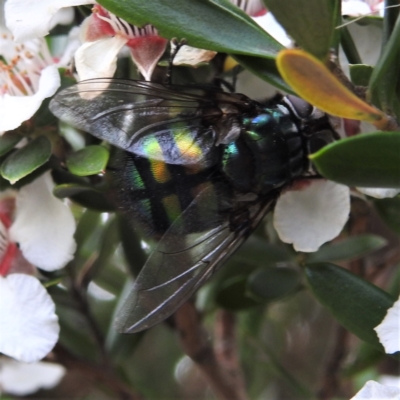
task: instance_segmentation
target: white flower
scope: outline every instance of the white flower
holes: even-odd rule
[[[357,187],[357,190],[366,195],[376,198],[380,199],[385,198],[392,198],[396,196],[396,195],[400,193],[400,189],[395,189],[375,188],[367,188]]]
[[[60,85],[60,79],[58,71],[54,65],[50,65],[41,70],[39,74],[33,73],[34,81],[30,81],[22,74],[11,72],[0,60],[0,84],[4,87],[0,89],[0,102],[0,133],[17,128],[25,121],[32,117],[39,108],[44,99],[52,96],[56,91]]]
[[[55,305],[45,289],[38,279],[30,275],[35,273],[34,265],[48,271],[52,271],[61,268],[72,258],[76,246],[73,236],[75,229],[75,221],[68,207],[52,195],[53,184],[49,171],[31,183],[23,187],[16,195],[15,203],[10,193],[4,193],[0,205],[0,352],[21,361],[28,362],[35,362],[43,358],[51,351],[58,339],[59,330],[58,319],[55,313]],[[11,221],[15,214],[15,221]],[[18,250],[15,243],[19,244]]]
[[[70,209],[60,200],[53,196],[52,192],[54,185],[49,171],[31,183],[25,186],[18,192],[16,200],[16,216],[9,232],[11,241],[18,243],[25,258],[34,265],[44,270],[51,271],[61,268],[72,259],[75,251],[76,245],[73,237],[76,225]]]
[[[398,387],[388,386],[382,385],[374,381],[368,381],[358,393],[353,397],[349,400],[400,400],[400,388]]]
[[[277,22],[275,18],[271,12],[267,12],[266,14],[258,17],[253,17],[254,21],[258,24],[268,33],[276,40],[284,46],[289,48],[293,43],[292,39],[288,35],[281,25]]]
[[[0,132],[15,129],[32,116],[39,108],[43,100],[48,97],[52,96],[60,85],[60,79],[59,74],[50,54],[46,43],[44,39],[34,39],[19,45],[14,42],[10,34],[3,32],[0,41],[0,54],[6,62],[0,61]]]
[[[386,353],[391,354],[400,351],[400,296],[399,298],[390,309],[389,308],[385,317],[380,324],[373,329],[376,331],[380,341],[385,349]]]
[[[281,240],[287,243],[292,243],[296,251],[309,252],[314,252],[324,243],[334,238],[340,233],[348,219],[350,210],[350,204],[349,187],[325,180],[319,180],[317,181],[309,181],[309,184],[301,190],[289,190],[282,194],[278,200],[274,213],[274,225]]]
[[[21,361],[28,362],[35,362],[43,358],[52,350],[58,339],[59,330],[58,319],[55,313],[55,305],[45,289],[41,284],[37,278],[24,274],[11,274],[6,277],[0,277],[0,290],[1,294],[0,299],[0,352]]]
[[[41,38],[47,35],[51,29],[59,23],[64,24],[68,24],[72,22],[73,16],[73,9],[69,7],[95,3],[94,1],[86,0],[42,0],[38,1],[24,0],[7,0],[5,7],[5,13],[6,23],[13,35],[15,40],[20,43],[35,38]]]
[[[384,8],[384,1],[380,0],[342,0],[342,15],[348,15],[354,17],[376,14],[383,16]]]
[[[213,59],[217,53],[214,51],[206,50],[193,47],[187,45],[183,45],[179,50],[173,60],[173,65],[180,65],[195,66],[201,63],[206,63]],[[171,51],[176,47],[175,43],[171,42]]]
[[[88,79],[96,77],[110,77],[114,74],[116,67],[117,54],[121,51],[124,46],[128,47],[132,59],[145,79],[150,80],[153,71],[159,60],[164,53],[168,42],[166,39],[160,37],[156,29],[150,25],[147,25],[142,28],[138,28],[130,24],[110,13],[99,5],[95,5],[92,10],[93,14],[85,20],[82,26],[81,38],[84,43],[78,50],[75,56],[76,67],[80,80]]]
[[[57,68],[68,64],[77,47],[77,41],[72,39],[68,41],[66,50],[59,63],[56,63],[51,54],[43,36],[54,24],[64,17],[55,11],[66,5],[61,1],[47,1],[33,2],[21,0],[8,0],[5,6],[6,22],[14,32],[12,33],[6,28],[2,19],[3,7],[0,11],[0,133],[17,128],[25,121],[31,118],[39,108],[45,98],[52,97],[60,85],[60,78]],[[45,14],[49,19],[46,23],[41,19]],[[15,42],[15,35],[19,38],[20,45]],[[52,17],[54,22],[49,22]]]
[[[58,364],[48,362],[26,363],[20,362],[4,357],[0,357],[0,386],[4,392],[18,396],[25,396],[34,393],[40,389],[51,389],[57,385],[65,374],[66,370],[64,367]]]
[[[262,0],[230,0],[231,3],[235,5],[241,9],[247,14],[252,17],[260,16],[265,14],[267,10],[266,9],[265,5]]]

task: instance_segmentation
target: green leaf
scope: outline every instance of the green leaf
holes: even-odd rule
[[[104,270],[110,259],[114,254],[118,245],[120,244],[120,239],[119,235],[117,221],[113,216],[107,223],[102,233],[100,240],[100,244],[98,250],[98,256],[91,266],[90,272],[86,274],[86,284],[89,284],[90,280],[97,279],[97,275],[101,275],[102,270]]]
[[[115,211],[115,206],[107,197],[104,193],[93,190],[89,190],[84,192],[78,193],[70,197],[73,201],[87,208],[103,212],[111,212]]]
[[[2,156],[12,150],[15,146],[17,144],[21,141],[23,137],[15,132],[11,131],[7,132],[5,132],[0,138],[0,156]]]
[[[72,183],[70,184],[65,184],[57,185],[53,190],[53,195],[58,198],[61,199],[67,198],[85,192],[89,191],[93,191],[98,192],[93,188],[88,185],[81,185]]]
[[[328,308],[337,320],[347,329],[363,340],[382,349],[382,347],[373,328],[380,324],[385,316],[387,311],[394,304],[394,299],[386,292],[346,270],[333,264],[326,263],[307,264],[305,270],[308,283],[314,295],[324,306]]]
[[[215,300],[218,305],[226,309],[235,311],[244,309],[255,306],[260,305],[260,302],[254,299],[248,295],[247,290],[247,275],[238,275],[230,278],[224,281],[220,287],[216,295]]]
[[[70,172],[78,176],[83,176],[94,175],[103,172],[106,168],[109,157],[109,151],[105,147],[98,145],[92,145],[84,148],[71,154],[67,157],[66,162],[68,168]]]
[[[369,94],[373,103],[388,113],[394,112],[399,119],[400,117],[400,90],[399,92],[400,79],[398,71],[398,66],[400,63],[400,18],[397,18],[396,24],[390,38],[385,47],[383,53],[379,59],[375,67],[370,80],[369,89]]]
[[[140,238],[134,228],[131,220],[120,214],[117,214],[117,222],[118,220],[120,234],[123,251],[130,270],[133,276],[137,276],[147,259],[147,256],[141,245]]]
[[[101,220],[101,214],[98,212],[90,210],[86,210],[82,215],[79,220],[74,236],[77,244],[77,249],[76,254],[79,254],[80,249],[84,246],[87,240],[91,237],[93,233],[100,224]]]
[[[279,262],[288,262],[292,260],[292,256],[284,246],[269,243],[264,239],[258,237],[253,234],[241,247],[234,255],[232,259],[242,264],[239,268],[243,268],[243,264],[250,265],[257,267],[264,267],[267,265],[274,265]]]
[[[115,207],[107,198],[102,192],[88,185],[70,184],[62,184],[57,186],[53,189],[53,193],[56,197],[61,199],[65,198],[69,198],[76,202],[84,207],[95,210],[103,212],[111,211],[115,211]]]
[[[278,267],[280,268],[265,268],[259,269],[250,275],[247,284],[247,288],[250,293],[264,300],[275,301],[280,299],[294,292],[300,286],[300,275],[298,271],[290,268]]]
[[[359,86],[368,86],[369,81],[373,71],[373,67],[372,67],[368,65],[358,64],[354,64],[356,65],[350,65],[350,75],[352,83]]]
[[[0,172],[2,176],[13,184],[22,178],[26,176],[47,162],[51,155],[52,150],[50,141],[44,136],[40,136],[27,144],[27,145],[8,156],[1,166]]]
[[[268,82],[279,89],[289,93],[295,94],[290,87],[282,78],[279,73],[276,66],[275,59],[271,59],[241,55],[234,55],[233,58],[238,62],[245,68],[260,78]]]
[[[306,259],[307,263],[326,261],[332,261],[349,260],[361,257],[371,252],[382,248],[387,242],[385,239],[379,236],[365,234],[347,238],[339,242],[328,244],[323,246],[316,252],[309,255]]]
[[[137,346],[141,341],[145,332],[139,332],[133,335],[122,335],[117,332],[114,327],[112,322],[107,332],[106,337],[105,343],[106,349],[114,361],[114,362],[118,363],[126,359],[127,356],[131,355]],[[120,296],[118,297],[117,304],[114,311],[114,316],[117,312],[123,305],[126,298],[132,289],[132,281],[127,281],[123,287]]]
[[[382,218],[391,229],[396,232],[400,235],[400,197],[395,197],[393,198],[388,198],[376,200],[374,202],[375,206],[379,213]]]
[[[353,377],[359,374],[368,368],[375,366],[381,360],[386,356],[375,347],[370,345],[366,342],[362,342],[356,354],[356,358],[352,360],[351,364],[346,366],[344,372],[343,370],[343,375],[347,377]]]
[[[383,39],[382,46],[384,47],[390,39],[391,36],[396,25],[396,22],[400,13],[399,7],[398,0],[385,0],[385,10],[383,24]]]
[[[79,358],[97,363],[100,361],[100,356],[99,351],[87,322],[83,315],[79,311],[57,304],[57,315],[59,319],[60,329],[59,343],[63,346],[71,353]]]
[[[362,61],[358,52],[358,50],[348,29],[347,26],[342,26],[339,31],[340,33],[340,43],[344,51],[349,64],[360,64],[363,62]]]
[[[233,54],[241,54],[265,57],[272,57],[281,49],[281,45],[266,32],[246,14],[226,0],[176,0],[170,3],[163,0],[100,0],[99,3],[113,13],[134,25],[141,26],[149,23],[155,26],[161,36],[170,39],[176,37],[181,39],[185,38],[190,46]]]
[[[330,49],[334,31],[338,1],[326,0],[263,0],[267,7],[273,14],[279,23],[284,27],[286,31],[300,47],[322,60],[327,56]]]
[[[400,188],[400,132],[376,132],[372,133],[354,136],[331,144],[310,156],[310,158],[322,175],[328,179],[351,186],[386,188]]]

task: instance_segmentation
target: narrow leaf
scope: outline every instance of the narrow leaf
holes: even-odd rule
[[[260,304],[260,302],[255,300],[247,294],[247,276],[243,275],[241,276],[237,276],[230,278],[223,282],[217,293],[215,300],[219,306],[229,310],[240,310],[255,306]]]
[[[238,63],[258,77],[268,82],[279,89],[284,91],[288,93],[294,93],[290,87],[282,78],[280,75],[276,65],[275,59],[262,58],[243,55],[236,55],[232,57],[238,62]]]
[[[286,31],[293,39],[297,45],[320,59],[324,59],[328,54],[333,36],[335,17],[335,2],[328,0],[263,0],[267,7],[273,14],[279,23],[284,27]]]
[[[400,62],[400,18],[398,18],[392,34],[384,49],[384,51],[373,71],[370,81],[369,92],[373,103],[380,107],[387,112],[394,112],[400,119],[400,96],[399,91],[400,79],[398,71],[398,66]]]
[[[329,70],[326,66],[313,56],[299,49],[294,49],[290,50],[284,50],[279,53],[277,57],[277,63],[278,69],[284,79],[297,93],[300,96],[315,106],[328,113],[339,117],[367,121],[373,123],[382,123],[386,122],[385,115],[380,111],[367,104],[347,89]]]
[[[364,235],[360,235],[348,238],[336,243],[328,244],[323,246],[316,252],[309,255],[306,260],[307,263],[315,262],[349,260],[361,257],[373,251],[380,249],[386,244],[386,240],[379,236],[366,234]]]
[[[10,132],[5,132],[0,138],[0,156],[2,156],[7,153],[14,148],[16,144],[17,144],[21,141],[23,137],[15,132],[9,131]]]
[[[71,197],[80,193],[88,191],[95,191],[92,187],[83,185],[76,184],[70,183],[72,184],[65,184],[57,185],[53,190],[53,192],[54,196],[61,199]]]
[[[377,200],[376,199],[374,203],[379,213],[382,218],[391,229],[396,232],[400,235],[400,197],[395,197],[393,198],[389,198]]]
[[[13,184],[22,178],[28,175],[48,161],[51,155],[52,150],[50,141],[44,136],[39,136],[20,149],[15,152],[6,158],[1,167],[0,172],[2,176]]]
[[[71,183],[73,184],[61,184],[56,186],[53,190],[53,195],[61,199],[67,197],[71,199],[75,202],[87,208],[103,212],[115,211],[115,207],[102,191],[88,185],[78,184]]]
[[[361,64],[357,64],[355,65],[350,65],[350,75],[352,83],[359,86],[368,86],[369,81],[371,77],[371,75],[373,71],[373,67],[366,65]]]
[[[327,263],[319,263],[306,265],[306,275],[308,283],[314,295],[324,306],[328,308],[337,320],[347,329],[363,340],[373,345],[383,349],[373,328],[380,324],[389,308],[393,305],[394,300],[389,294],[375,286],[344,269],[333,264]]]
[[[225,0],[211,0],[207,1],[201,0],[176,0],[170,3],[163,0],[100,0],[99,3],[113,13],[132,24],[139,26],[150,24],[156,27],[160,35],[168,39],[177,38],[185,38],[190,46],[221,52],[250,55],[264,57],[273,57],[281,47],[278,42],[274,39],[249,17],[237,7]]]
[[[310,158],[322,175],[328,179],[351,186],[385,188],[400,188],[400,132],[376,132],[372,133],[354,136],[331,144],[310,156]]]
[[[259,269],[252,273],[248,279],[247,286],[248,291],[259,298],[270,301],[277,300],[282,298],[294,292],[297,287],[298,289],[300,282],[300,275],[298,271],[290,268],[278,268],[265,268]]]

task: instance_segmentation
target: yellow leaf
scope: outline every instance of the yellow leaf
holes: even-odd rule
[[[344,118],[367,121],[382,129],[385,126],[387,119],[384,113],[368,104],[359,98],[345,87],[329,70],[325,65],[316,58],[304,51],[299,49],[288,49],[280,52],[277,57],[277,64],[279,71],[283,78],[297,93],[301,97],[323,111],[336,116]]]

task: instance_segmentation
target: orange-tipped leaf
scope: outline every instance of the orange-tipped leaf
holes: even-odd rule
[[[279,52],[277,58],[277,63],[278,69],[283,78],[296,92],[301,97],[323,111],[339,117],[366,121],[380,126],[386,121],[386,117],[384,113],[368,104],[359,98],[345,87],[329,70],[325,65],[316,58],[303,50],[297,49],[289,49]]]

